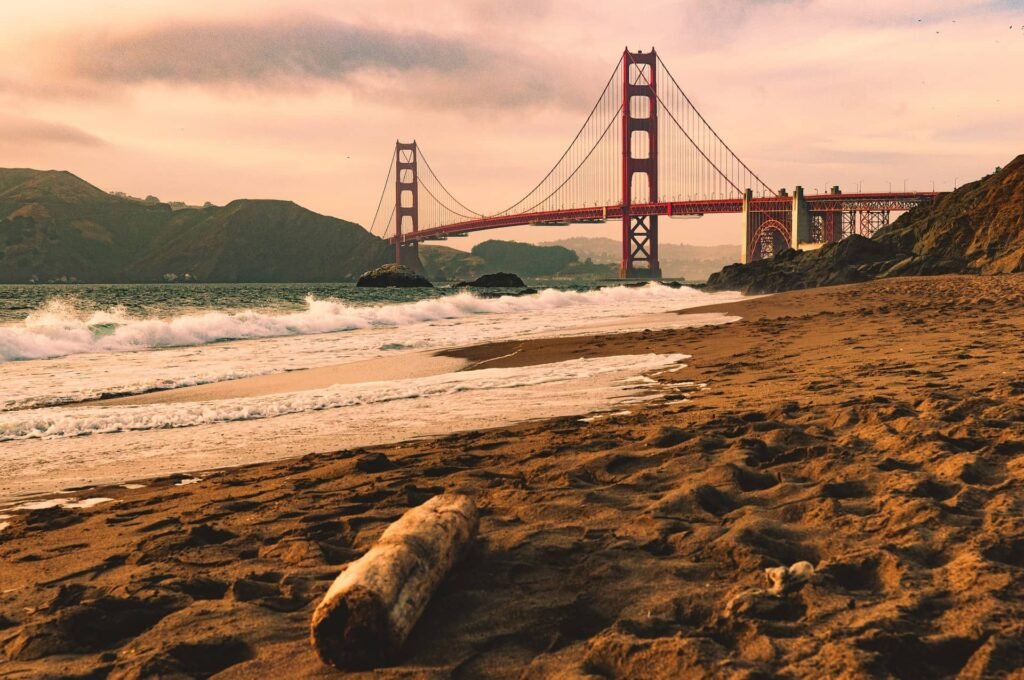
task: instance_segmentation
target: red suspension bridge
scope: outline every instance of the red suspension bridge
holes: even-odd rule
[[[842,194],[837,186],[825,195],[805,195],[802,189],[773,191],[718,135],[681,88],[654,51],[632,53],[627,48],[582,127],[550,171],[526,195],[499,213],[483,214],[458,201],[437,176],[417,143],[397,143],[371,231],[385,235],[394,246],[396,262],[407,261],[420,242],[467,235],[477,231],[526,225],[621,222],[622,246],[620,273],[621,278],[661,278],[658,249],[659,217],[682,218],[725,213],[741,213],[744,226],[743,262],[762,259],[791,248],[812,248],[856,233],[867,236],[889,223],[891,212],[904,211],[933,198],[936,194],[911,192]],[[393,186],[395,203],[389,210],[385,198]]]

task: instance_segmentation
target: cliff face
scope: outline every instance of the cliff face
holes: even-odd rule
[[[943,196],[934,203],[908,213],[875,235],[874,240],[900,251],[907,251],[923,261],[921,265],[927,270],[929,260],[946,266],[955,265],[964,273],[996,274],[1024,271],[1024,155],[1020,155],[1000,171]]]
[[[75,280],[85,282],[144,282],[189,277],[202,281],[267,282],[348,281],[392,258],[387,242],[375,237],[356,224],[318,214],[286,201],[237,200],[224,207],[187,208],[173,211],[167,204],[141,201],[111,195],[69,173],[20,169],[0,169],[0,282]]]
[[[994,274],[1024,271],[1024,158],[1022,154],[998,172],[939,197],[935,202],[911,210],[869,239],[854,236],[814,251],[786,251],[769,260],[727,267],[709,278],[708,287],[762,293],[855,282],[884,277],[957,273]]]

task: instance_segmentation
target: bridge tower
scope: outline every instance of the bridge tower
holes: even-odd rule
[[[621,118],[622,152],[622,256],[619,278],[661,279],[661,272],[658,254],[658,216],[633,206],[633,175],[646,175],[648,195],[640,204],[652,204],[658,202],[658,135],[657,56],[655,51],[631,53],[627,47],[622,56],[622,71],[623,89]]]
[[[404,246],[402,240],[403,228],[408,226],[407,231],[416,232],[419,226],[418,195],[418,148],[415,140],[411,143],[396,141],[395,164],[396,193],[395,214],[395,264],[403,264],[403,259],[407,259],[410,264],[419,262],[417,257],[403,258],[403,249],[412,250],[414,255],[418,247],[417,241]]]

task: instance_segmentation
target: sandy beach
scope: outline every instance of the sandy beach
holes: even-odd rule
[[[397,380],[433,376],[460,370],[465,367],[466,362],[457,358],[441,356],[434,353],[425,353],[402,357],[400,361],[384,358],[373,359],[317,368],[305,369],[169,390],[156,391],[143,394],[104,400],[109,405],[136,405],[160,403],[178,403],[253,397],[298,391],[321,389],[335,385],[353,384],[363,382]]]
[[[496,343],[448,351],[414,369],[425,371],[529,366],[568,359],[664,353],[691,354],[683,370],[653,372],[661,397],[592,417],[562,417],[368,449],[293,442],[302,457],[232,469],[138,481],[142,488],[102,487],[76,490],[73,497],[113,499],[93,506],[9,510],[0,524],[0,677],[333,677],[310,650],[308,624],[313,607],[345,564],[361,555],[406,510],[445,490],[472,494],[483,512],[478,540],[436,593],[394,665],[364,677],[422,678],[957,677],[1022,677],[1024,642],[1024,275],[911,278],[787,293],[682,312],[742,317],[732,324]],[[783,595],[767,594],[764,570],[802,560],[814,565],[814,576]],[[218,389],[278,389],[283,375],[220,383]],[[131,399],[216,398],[196,387]],[[330,382],[345,377],[326,369],[307,377]]]

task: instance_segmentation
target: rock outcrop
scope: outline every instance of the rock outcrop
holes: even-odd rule
[[[711,290],[736,290],[750,294],[755,294],[861,282],[874,278],[909,255],[894,250],[890,247],[858,235],[853,235],[837,243],[827,244],[817,251],[786,250],[775,257],[746,264],[729,265],[710,277],[707,286]]]
[[[406,288],[417,287],[433,287],[429,280],[404,265],[392,264],[385,264],[360,276],[357,282],[357,287],[402,287]]]
[[[786,251],[771,259],[726,267],[709,278],[708,288],[715,290],[737,290],[748,293],[764,293],[858,282],[885,277],[946,274],[998,274],[1024,271],[1024,159],[1024,154],[987,177],[940,196],[935,202],[911,210],[869,239],[857,235],[813,251]]]
[[[455,284],[455,287],[479,287],[490,288],[494,287],[511,288],[524,288],[526,285],[518,275],[511,273],[500,272],[483,275],[473,281],[469,282],[463,281]]]

